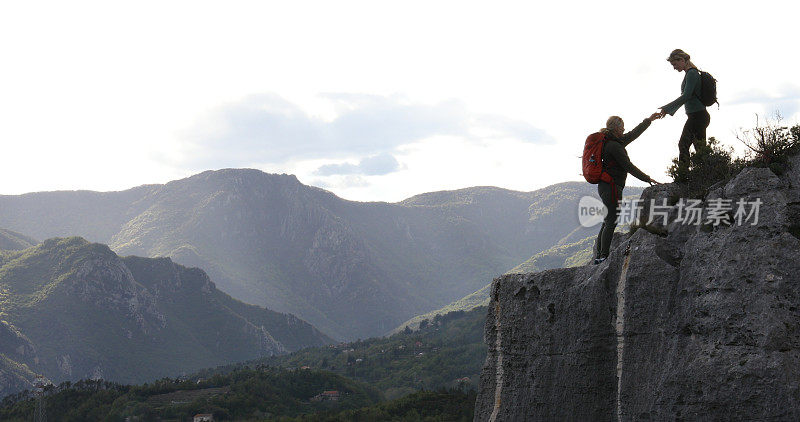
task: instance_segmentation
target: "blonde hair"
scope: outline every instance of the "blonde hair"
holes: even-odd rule
[[[687,69],[694,68],[698,68],[690,59],[690,55],[681,49],[676,49],[672,51],[667,59],[667,61],[671,62],[678,59],[684,59],[687,64]]]
[[[610,133],[613,134],[615,130],[623,126],[624,122],[622,118],[618,116],[612,116],[607,119],[606,126],[599,131],[606,134]]]

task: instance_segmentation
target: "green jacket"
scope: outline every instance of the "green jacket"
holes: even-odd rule
[[[665,111],[672,116],[681,106],[685,105],[685,110],[687,114],[704,110],[706,108],[702,103],[699,98],[701,92],[700,73],[696,68],[692,68],[685,71],[685,75],[681,87],[682,94],[675,100],[661,107]]]
[[[645,182],[649,182],[650,177],[632,164],[629,158],[625,147],[636,139],[650,126],[651,122],[646,119],[627,134],[626,133],[619,138],[615,138],[611,133],[606,133],[606,140],[604,143],[602,154],[603,160],[603,168],[612,178],[615,184],[620,188],[624,187],[628,173]]]

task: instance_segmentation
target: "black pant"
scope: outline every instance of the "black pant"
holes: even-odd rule
[[[622,198],[622,191],[624,187],[619,187],[602,181],[598,183],[598,193],[602,201],[608,212],[605,217],[596,241],[596,257],[607,257],[610,251],[610,247],[616,225],[619,212],[619,202]]]
[[[710,114],[705,110],[700,111],[687,114],[687,120],[685,124],[678,144],[679,148],[679,163],[683,166],[688,166],[690,153],[689,152],[690,146],[694,144],[696,153],[699,145],[704,147],[706,138],[706,130],[710,122]]]

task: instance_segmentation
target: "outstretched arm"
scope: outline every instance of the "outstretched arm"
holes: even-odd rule
[[[640,136],[650,125],[652,121],[652,115],[651,118],[647,118],[644,120],[632,130],[626,133],[621,137],[620,142],[623,146],[626,146],[632,142]]]
[[[691,98],[700,79],[699,71],[695,68],[686,70],[685,78],[686,82],[681,95],[675,100],[661,107],[662,113],[666,113],[672,115]]]
[[[609,142],[606,146],[604,152],[609,154],[613,160],[625,170],[625,171],[638,179],[648,183],[657,183],[642,171],[632,164],[625,149],[619,143],[613,142]]]

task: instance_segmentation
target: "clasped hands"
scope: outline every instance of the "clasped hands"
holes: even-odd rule
[[[648,116],[648,120],[652,122],[654,120],[662,118],[668,114],[662,109],[658,112],[653,113],[649,118]]]

